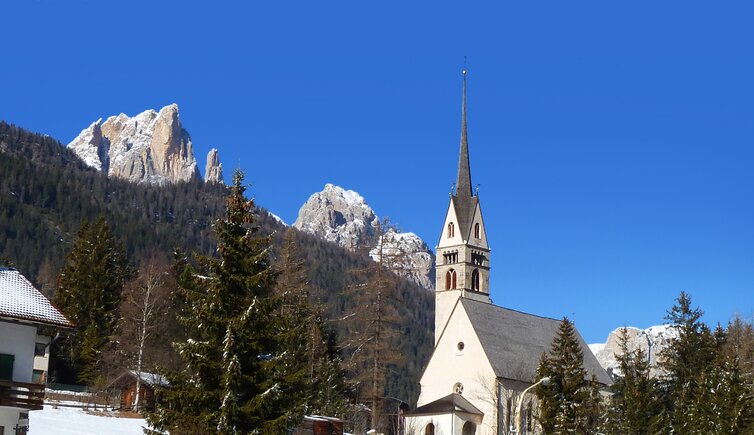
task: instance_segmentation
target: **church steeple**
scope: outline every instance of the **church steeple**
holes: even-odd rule
[[[462,73],[463,77],[462,115],[462,121],[460,147],[459,157],[458,172],[456,186],[456,196],[461,196],[468,197],[473,196],[471,178],[469,159],[467,131],[466,102],[466,79],[467,71],[465,68]]]
[[[450,200],[436,252],[436,293],[435,316],[435,340],[437,341],[455,305],[459,298],[468,298],[483,302],[490,303],[489,288],[490,254],[479,198],[472,190],[467,133],[466,114],[466,79],[467,71],[463,69],[463,80],[462,121],[460,150],[456,188]]]

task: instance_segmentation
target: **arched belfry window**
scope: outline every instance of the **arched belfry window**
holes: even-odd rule
[[[474,235],[476,239],[480,239],[480,224],[478,223],[476,223],[474,227]]]
[[[448,238],[450,238],[454,237],[454,224],[453,222],[449,222],[448,225],[447,230]]]
[[[455,289],[456,289],[457,283],[457,276],[455,270],[451,269],[446,272],[446,279],[445,286],[446,290]]]
[[[431,423],[428,423],[425,429],[425,435],[435,435],[435,428],[434,424],[430,422]]]
[[[480,289],[480,280],[479,273],[478,269],[474,269],[472,272],[471,277],[471,286],[472,290],[477,291],[481,290]]]

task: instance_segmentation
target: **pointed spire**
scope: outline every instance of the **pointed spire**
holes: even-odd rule
[[[462,111],[462,123],[458,175],[456,185],[456,196],[473,196],[472,189],[469,159],[467,133],[466,110],[466,80],[467,70],[463,69],[463,88]]]

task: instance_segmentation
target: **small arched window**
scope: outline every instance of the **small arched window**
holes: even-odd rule
[[[434,424],[430,422],[431,423],[428,423],[425,429],[425,435],[435,435],[435,428]]]
[[[471,286],[472,290],[477,291],[481,290],[480,289],[480,278],[478,269],[474,269],[472,272],[471,279]]]
[[[450,238],[454,237],[454,224],[453,222],[449,222],[448,225],[447,230],[448,238]]]
[[[480,224],[478,223],[476,223],[474,227],[474,235],[476,239],[480,239]]]
[[[451,269],[446,272],[446,276],[445,289],[448,290],[452,289],[456,289],[457,282],[457,278],[455,270]]]
[[[467,422],[463,425],[462,430],[462,435],[474,435],[476,432],[476,425],[471,422]]]

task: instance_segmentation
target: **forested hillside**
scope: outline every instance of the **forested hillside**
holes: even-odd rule
[[[176,248],[211,255],[216,244],[211,228],[213,220],[222,215],[227,187],[199,181],[161,186],[131,183],[111,178],[85,166],[72,152],[50,137],[33,133],[0,121],[0,258],[17,268],[51,296],[58,275],[82,222],[93,222],[100,214],[105,216],[116,238],[124,243],[128,257],[133,264],[155,251],[171,254]],[[354,253],[310,235],[296,231],[295,236],[306,264],[315,302],[322,303],[326,315],[344,343],[353,327],[338,319],[346,317],[363,303],[351,289],[358,283],[368,282],[373,271],[369,266],[371,262],[366,254]],[[432,349],[432,329],[433,309],[432,294],[405,280],[399,278],[391,309],[400,331],[391,347],[406,358],[398,369],[390,371],[386,395],[413,402],[417,398],[419,373]],[[280,246],[286,228],[260,208],[257,221],[263,234],[272,234],[275,245]],[[254,178],[251,173],[247,180],[253,184]]]

